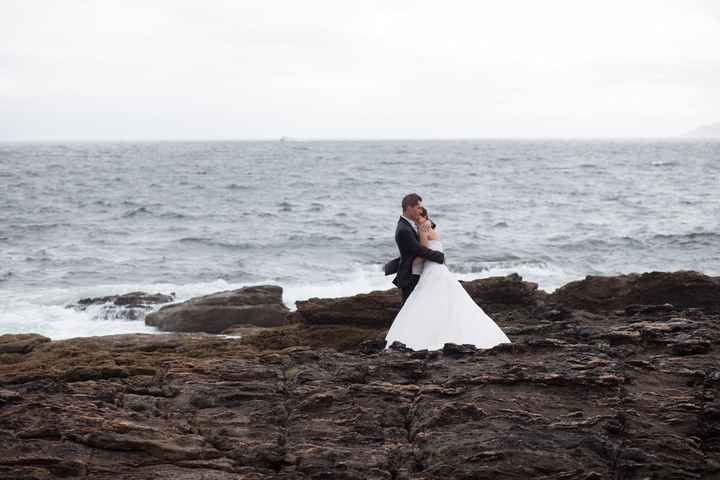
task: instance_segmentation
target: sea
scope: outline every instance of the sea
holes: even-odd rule
[[[467,280],[516,273],[548,292],[584,276],[654,271],[697,270],[710,275],[720,275],[720,141],[658,139],[596,140],[466,140],[308,141],[285,139],[268,141],[0,143],[0,334],[34,332],[54,339],[136,332],[156,332],[141,320],[104,318],[99,305],[83,310],[68,307],[85,298],[136,292],[175,294],[176,301],[248,285],[271,284],[283,286],[283,300],[292,311],[296,301],[314,297],[338,297],[394,287],[380,267],[398,254],[393,237],[404,194],[419,193],[444,245],[448,267],[460,279]]]

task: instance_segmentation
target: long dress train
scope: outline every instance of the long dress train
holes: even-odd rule
[[[472,344],[479,348],[489,348],[500,343],[512,343],[500,328],[474,301],[445,265],[425,260],[420,279],[398,314],[386,335],[386,349],[396,340],[415,350],[427,349],[434,350],[443,348],[444,343]],[[430,240],[427,247],[442,252],[442,243],[438,240]]]

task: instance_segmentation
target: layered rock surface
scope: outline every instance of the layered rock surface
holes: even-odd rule
[[[359,327],[356,320],[332,324],[296,323],[275,328],[245,327],[239,339],[198,334],[128,335],[82,338],[50,342],[39,336],[0,336],[0,478],[193,479],[478,479],[573,478],[586,479],[714,478],[720,477],[720,313],[716,313],[720,298],[674,298],[684,306],[671,305],[658,293],[651,304],[605,297],[612,309],[583,310],[562,302],[565,296],[537,293],[519,296],[516,304],[497,301],[493,317],[514,342],[485,350],[449,343],[441,351],[382,350],[385,328]],[[674,277],[682,285],[686,274],[679,274]]]

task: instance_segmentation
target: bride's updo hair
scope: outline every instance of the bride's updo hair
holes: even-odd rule
[[[421,216],[430,221],[432,229],[434,229],[436,228],[436,224],[431,220],[429,219],[427,211],[425,207],[421,207],[420,209],[421,213]]]

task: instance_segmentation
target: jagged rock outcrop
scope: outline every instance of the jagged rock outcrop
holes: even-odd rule
[[[309,325],[323,325],[334,324],[370,328],[385,328],[389,326],[399,310],[402,299],[398,288],[385,291],[374,291],[367,294],[361,294],[348,297],[332,298],[328,299],[314,298],[296,302],[297,310],[296,314],[302,323]]]
[[[328,299],[312,298],[308,300],[296,302],[297,310],[293,321],[313,325],[325,325],[336,324],[366,328],[388,328],[399,311],[402,299],[398,288],[385,291],[378,291],[347,297]],[[523,281],[517,274],[500,277],[493,277],[461,283],[471,296],[486,312],[491,313],[507,310],[525,309],[536,305],[538,297],[537,284]]]
[[[119,306],[123,305],[136,306],[141,306],[166,303],[173,301],[176,294],[172,293],[168,295],[160,293],[150,294],[139,291],[135,291],[124,294],[101,297],[84,298],[78,301],[78,306],[85,307],[92,305],[108,303],[112,303]]]
[[[476,303],[482,307],[485,312],[490,314],[510,310],[518,310],[536,307],[539,301],[543,300],[546,295],[544,291],[539,291],[537,283],[524,281],[518,274],[511,274],[506,276],[492,277],[470,281],[459,281]]]
[[[145,318],[145,324],[158,327],[161,331],[219,333],[234,325],[251,325],[265,327],[277,326],[286,324],[289,311],[282,301],[282,288],[274,285],[261,285],[216,293],[191,299],[183,303],[164,306],[157,311],[149,314]]]
[[[80,300],[75,304],[67,305],[66,308],[72,308],[83,311],[92,305],[102,305],[102,309],[95,317],[103,319],[143,320],[146,314],[154,310],[160,304],[168,303],[173,301],[175,297],[174,292],[168,295],[160,293],[151,294],[139,291],[124,294],[101,297],[85,298]]]
[[[720,313],[706,306],[676,306],[658,292],[655,303],[639,302],[633,295],[609,300],[616,308],[588,312],[540,295],[536,303],[503,304],[492,316],[514,342],[483,350],[469,345],[446,344],[440,351],[412,351],[399,344],[385,351],[383,328],[295,323],[274,328],[232,327],[238,338],[200,334],[122,335],[51,341],[37,337],[7,335],[0,337],[0,345],[23,345],[0,352],[0,478],[187,479],[365,479],[576,478],[580,479],[713,478],[720,476]]]
[[[619,478],[709,478],[720,473],[720,422],[719,315],[696,309],[666,309],[659,312],[618,312],[603,316],[574,310],[563,322],[538,320],[539,325],[505,325],[513,342],[485,350],[449,344],[441,351],[364,350],[360,347],[346,351],[298,345],[264,351],[248,338],[227,338],[196,334],[128,335],[83,338],[42,343],[8,363],[0,353],[0,478],[61,478],[81,476],[98,479],[189,478],[321,479],[552,478],[614,479]],[[290,325],[283,330],[326,327]]]
[[[655,272],[614,276],[589,276],[582,280],[568,283],[551,294],[549,300],[572,308],[598,312],[619,309],[634,304],[648,304],[655,305],[667,303],[681,307],[699,307],[711,311],[720,311],[720,277],[711,277],[695,271],[679,271],[675,272]]]

